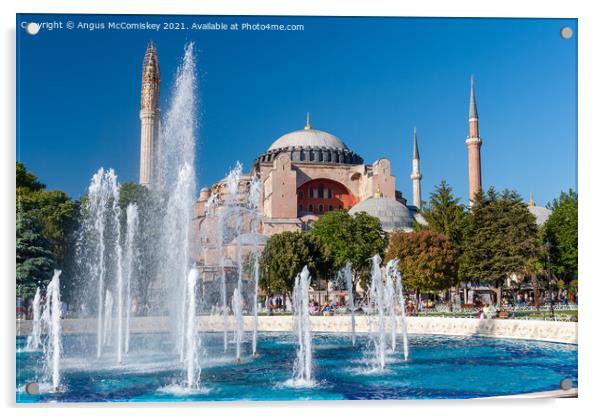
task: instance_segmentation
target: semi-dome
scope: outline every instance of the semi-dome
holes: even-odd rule
[[[544,207],[532,205],[528,205],[528,209],[531,213],[536,219],[536,224],[539,226],[543,225],[548,219],[552,211]]]
[[[306,128],[306,129],[294,131],[286,134],[277,139],[269,148],[268,151],[272,150],[296,147],[324,148],[343,149],[348,149],[341,139],[327,132],[310,128]]]
[[[355,205],[349,210],[349,214],[355,214],[359,212],[364,212],[379,219],[383,230],[387,232],[398,230],[408,231],[413,229],[414,222],[412,214],[408,208],[396,200],[391,198],[377,197],[371,197]]]

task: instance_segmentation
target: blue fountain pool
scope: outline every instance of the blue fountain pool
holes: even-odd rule
[[[17,402],[187,401],[286,400],[349,400],[470,398],[517,394],[559,389],[561,379],[569,378],[577,385],[577,346],[553,343],[468,337],[434,336],[410,336],[410,359],[405,363],[402,351],[388,352],[386,366],[383,372],[372,368],[367,336],[359,336],[356,346],[352,347],[348,336],[340,334],[313,334],[313,360],[315,387],[290,387],[291,369],[296,356],[296,341],[291,333],[261,333],[258,339],[258,357],[250,357],[250,342],[243,344],[244,355],[241,363],[234,363],[234,344],[224,356],[222,334],[203,334],[201,389],[189,393],[180,386],[184,377],[182,366],[166,336],[133,335],[131,351],[123,365],[115,364],[114,355],[109,353],[97,360],[94,354],[95,337],[76,335],[64,336],[60,392],[28,395],[22,387],[28,382],[40,380],[43,364],[42,352],[23,352],[25,337],[17,337]]]

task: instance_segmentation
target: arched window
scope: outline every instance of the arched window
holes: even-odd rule
[[[318,198],[324,198],[324,188],[323,184],[319,184],[318,189]]]
[[[319,206],[319,212],[322,213],[323,211],[323,206],[321,203]]]
[[[333,206],[331,205],[329,205],[329,211],[333,211]]]
[[[333,195],[332,189],[330,188],[329,187],[327,191],[328,199],[332,199]]]
[[[309,204],[308,209],[308,211],[313,212],[313,205],[311,204]]]
[[[314,198],[314,188],[309,188],[309,198]]]

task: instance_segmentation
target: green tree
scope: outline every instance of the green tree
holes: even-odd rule
[[[24,164],[20,162],[16,162],[16,184],[17,196],[22,192],[27,192],[43,190],[45,187],[45,185],[39,182],[37,176],[27,170]]]
[[[472,282],[490,285],[496,289],[498,303],[500,300],[501,288],[506,278],[513,274],[522,275],[538,256],[537,226],[534,218],[516,192],[506,190],[499,194],[491,187],[486,194],[480,193],[475,197],[471,211],[468,217],[468,223],[460,261],[460,276]]]
[[[70,199],[68,195],[62,191],[55,191],[43,191],[25,192],[21,194],[20,202],[24,210],[30,212],[34,213],[39,220],[42,228],[42,233],[51,243],[52,251],[57,262],[57,266],[61,268],[63,267],[68,256],[68,251],[73,244],[73,234],[78,227],[79,202]],[[63,274],[62,279],[66,279]]]
[[[307,264],[314,284],[330,270],[331,263],[324,255],[319,239],[310,233],[286,231],[270,237],[261,255],[260,266],[263,272],[260,283],[262,289],[286,294],[292,292],[295,278]]]
[[[416,224],[416,230],[420,230],[424,229],[429,230],[446,235],[455,243],[457,248],[461,247],[464,230],[466,223],[466,213],[465,206],[460,203],[460,199],[454,196],[452,188],[443,180],[430,195],[428,206],[421,212],[428,225]]]
[[[410,233],[402,232],[395,232],[390,237],[390,242],[385,259],[386,262],[393,259],[399,259],[399,269],[403,277],[404,287],[416,291],[417,295],[423,291],[438,291],[447,289],[457,284],[458,268],[458,255],[456,247],[450,238],[443,234],[428,230],[421,230]]]
[[[19,209],[17,213],[16,230],[16,292],[17,296],[26,298],[34,296],[37,286],[46,286],[50,280],[54,266],[54,261],[50,247],[50,243],[42,234],[42,228],[37,218],[30,213]]]
[[[326,213],[314,223],[311,233],[318,237],[325,251],[325,255],[331,260],[335,271],[345,266],[348,261],[352,263],[354,288],[359,281],[366,288],[371,266],[369,259],[377,254],[383,257],[387,242],[387,237],[381,226],[380,221],[364,212],[359,212],[352,216],[347,211],[339,210]]]
[[[543,227],[543,235],[544,241],[549,243],[550,250],[549,254],[552,272],[554,275],[567,281],[577,275],[578,269],[578,198],[577,194],[571,189],[567,192],[561,192],[560,197],[555,200],[547,207],[553,211]]]

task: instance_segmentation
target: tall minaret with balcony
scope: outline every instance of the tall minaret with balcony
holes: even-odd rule
[[[422,176],[420,170],[420,160],[418,146],[416,128],[414,128],[413,141],[413,153],[412,172],[411,177],[413,184],[413,204],[419,211],[421,208],[421,182]]]
[[[159,65],[156,47],[153,42],[150,42],[146,50],[143,63],[142,74],[141,101],[140,119],[141,123],[140,166],[140,176],[139,180],[140,184],[149,187],[155,185],[157,181],[156,175],[159,140],[159,132],[160,110],[159,104],[160,90],[160,76]]]
[[[466,141],[468,149],[468,163],[469,191],[470,205],[472,206],[474,195],[482,189],[481,180],[481,165],[480,150],[482,142],[479,133],[478,115],[475,94],[474,83],[474,79],[471,75],[471,86],[469,112],[469,135]]]

